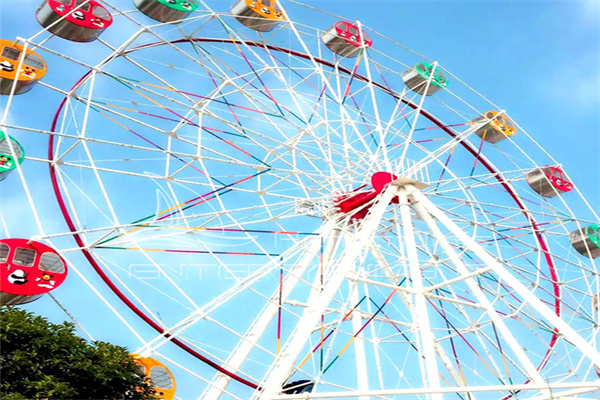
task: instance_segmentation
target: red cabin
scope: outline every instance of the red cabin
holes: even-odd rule
[[[360,30],[358,25],[344,21],[340,21],[322,35],[322,41],[330,50],[339,55],[345,57],[354,57],[358,55],[362,47],[370,48],[374,42],[371,38],[364,30]]]
[[[94,41],[107,28],[112,24],[113,20],[111,15],[105,7],[100,4],[95,0],[44,0],[38,9],[36,15],[38,22],[52,33],[65,39],[77,42],[89,42]]]
[[[10,238],[0,240],[0,304],[24,304],[35,300],[61,285],[67,277],[67,266],[63,258],[52,248],[42,243],[23,239]]]
[[[531,188],[539,194],[545,197],[554,197],[560,194],[568,192],[572,190],[574,186],[566,177],[564,171],[560,168],[556,166],[547,166],[542,168],[537,168],[529,172],[526,177],[527,181]]]

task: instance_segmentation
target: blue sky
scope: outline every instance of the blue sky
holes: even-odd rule
[[[305,3],[351,19],[358,19],[367,26],[438,62],[469,85],[506,110],[544,148],[561,163],[596,211],[600,209],[600,59],[600,1],[492,1],[482,0],[460,1],[340,1],[306,0]],[[0,0],[0,38],[11,39],[17,36],[30,37],[40,29],[34,17],[38,1]],[[37,234],[31,217],[15,218],[15,214],[29,211],[23,206],[17,211],[15,205],[23,202],[22,191],[16,175],[0,184],[0,199],[1,215],[12,235],[25,237]],[[73,307],[95,337],[133,347],[136,341],[126,337],[123,328],[106,329],[104,323],[87,315],[76,304],[78,296],[87,296],[81,286],[69,289],[64,287],[56,296]],[[48,109],[27,109],[24,96],[15,100],[19,102],[9,116],[12,122],[25,126],[34,125],[47,126],[58,101],[58,96],[47,98]],[[26,308],[47,316],[54,322],[67,318],[47,297]],[[43,218],[56,221],[48,224],[60,231],[60,217],[53,217],[56,208],[52,199],[40,205]],[[209,4],[224,10],[228,4],[222,0],[208,0]],[[82,45],[76,45],[83,57],[94,58]],[[117,37],[117,26],[105,34],[113,39]],[[132,9],[130,2],[122,0],[114,3]],[[0,100],[0,109],[4,109],[7,100],[3,96]],[[71,71],[61,71],[66,81]],[[54,82],[63,81],[54,71]],[[35,90],[25,96],[35,96],[40,92]],[[36,176],[36,180],[44,181],[46,176]],[[314,21],[314,25],[320,26],[322,21]],[[66,42],[59,45],[72,45]]]
[[[552,1],[521,0],[499,1],[476,0],[464,1],[397,1],[393,0],[364,2],[335,0],[337,1],[305,1],[310,5],[353,19],[359,19],[367,25],[432,59],[438,60],[443,66],[497,104],[507,109],[516,121],[528,130],[541,145],[561,163],[590,200],[598,202],[600,195],[600,167],[597,156],[600,152],[600,43],[600,4],[596,0]],[[3,0],[0,5],[0,36],[7,38],[18,36],[28,37],[37,32],[39,26],[32,15],[39,2],[27,0],[23,1]],[[219,1],[216,6],[222,9],[224,4]]]

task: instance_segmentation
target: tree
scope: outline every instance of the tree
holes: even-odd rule
[[[0,367],[1,371],[0,390],[0,398],[6,399],[155,399],[154,392],[149,382],[130,356],[125,348],[98,341],[91,344],[74,334],[74,325],[66,322],[59,325],[50,323],[44,318],[20,309],[2,306],[0,310]]]

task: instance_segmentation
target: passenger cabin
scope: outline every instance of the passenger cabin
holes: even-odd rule
[[[517,130],[515,123],[508,117],[504,114],[499,113],[495,111],[488,111],[484,115],[473,120],[472,123],[481,125],[476,129],[475,133],[486,142],[497,143],[509,137],[512,137],[516,134]]]
[[[102,32],[112,24],[113,20],[111,15],[107,9],[95,0],[44,0],[37,10],[36,15],[38,22],[52,33],[65,39],[76,42],[90,42],[96,40]]]
[[[24,161],[25,155],[23,147],[13,138],[7,135],[2,131],[0,131],[0,181],[2,181],[15,169]]]
[[[270,31],[279,23],[285,20],[283,13],[279,10],[276,0],[240,0],[232,7],[231,11],[238,21],[247,27],[260,32],[266,32]]]
[[[150,357],[145,357],[135,354],[131,354],[131,356],[140,367],[145,375],[152,383],[159,399],[164,400],[172,400],[175,396],[176,386],[174,378],[169,369],[162,362]]]
[[[581,229],[578,229],[570,233],[570,241],[575,250],[586,257],[592,258],[596,258],[600,257],[600,224],[593,224]]]
[[[373,41],[369,35],[363,30],[359,29],[359,26],[345,21],[338,21],[335,25],[325,32],[323,34],[321,38],[324,44],[332,51],[340,56],[349,58],[356,57],[363,47],[368,48],[372,46]]]
[[[554,197],[570,191],[573,189],[573,184],[567,179],[563,170],[556,166],[547,166],[542,168],[537,168],[527,173],[526,180],[532,189],[543,197]]]
[[[402,73],[402,78],[405,84],[413,91],[419,94],[429,96],[446,87],[448,83],[446,76],[439,67],[429,63],[423,62],[416,64]]]
[[[0,39],[0,94],[5,95],[10,94],[16,79],[16,85],[14,94],[21,94],[31,90],[35,83],[45,75],[47,71],[46,65],[42,58],[36,53],[28,48],[25,51],[23,56],[23,50],[24,46],[19,43]]]
[[[157,21],[165,23],[179,23],[184,19],[190,15],[190,13],[196,10],[198,6],[196,0],[134,0],[135,6],[145,15]]]
[[[28,303],[57,288],[63,283],[67,276],[67,267],[63,258],[52,248],[42,243],[23,239],[12,238],[0,240],[0,303],[13,305]]]

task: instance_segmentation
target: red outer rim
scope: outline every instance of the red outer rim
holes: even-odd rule
[[[54,135],[50,135],[48,149],[49,169],[52,184],[57,201],[66,222],[83,254],[95,271],[119,299],[125,303],[130,309],[158,333],[163,335],[191,355],[222,373],[239,382],[254,389],[260,389],[257,385],[232,372],[228,371],[215,362],[204,356],[177,338],[172,336],[128,299],[124,294],[110,279],[85,247],[84,243],[75,226],[67,208],[58,184],[53,156],[54,142]],[[459,143],[470,153],[490,172],[509,194],[521,209],[534,230],[541,249],[548,264],[553,285],[555,299],[554,306],[556,314],[560,316],[561,309],[560,288],[558,284],[558,276],[555,265],[538,225],[519,197],[516,192],[502,176],[479,151],[464,140]],[[316,62],[329,67],[334,67],[335,63],[303,53],[280,47],[256,42],[214,38],[192,38],[174,40],[169,43],[186,43],[190,42],[213,43],[222,43],[260,47]],[[427,111],[421,109],[421,114],[430,121],[453,138],[458,135]],[[541,370],[548,362],[552,351],[558,341],[559,332],[555,327],[547,352],[536,370]],[[371,82],[372,84],[413,109],[418,109],[417,105],[401,97],[396,93],[377,82]],[[51,128],[51,133],[55,130],[60,113],[66,103],[66,97],[61,103],[54,116]],[[354,73],[348,69],[337,65],[339,70],[364,82],[369,82],[367,77]],[[164,45],[164,43],[153,43],[129,49],[125,54],[142,49]],[[85,74],[72,88],[73,91],[92,71]],[[504,400],[514,396],[510,394],[500,400]],[[109,62],[119,56],[114,56],[105,62]],[[527,379],[526,384],[531,381]]]

